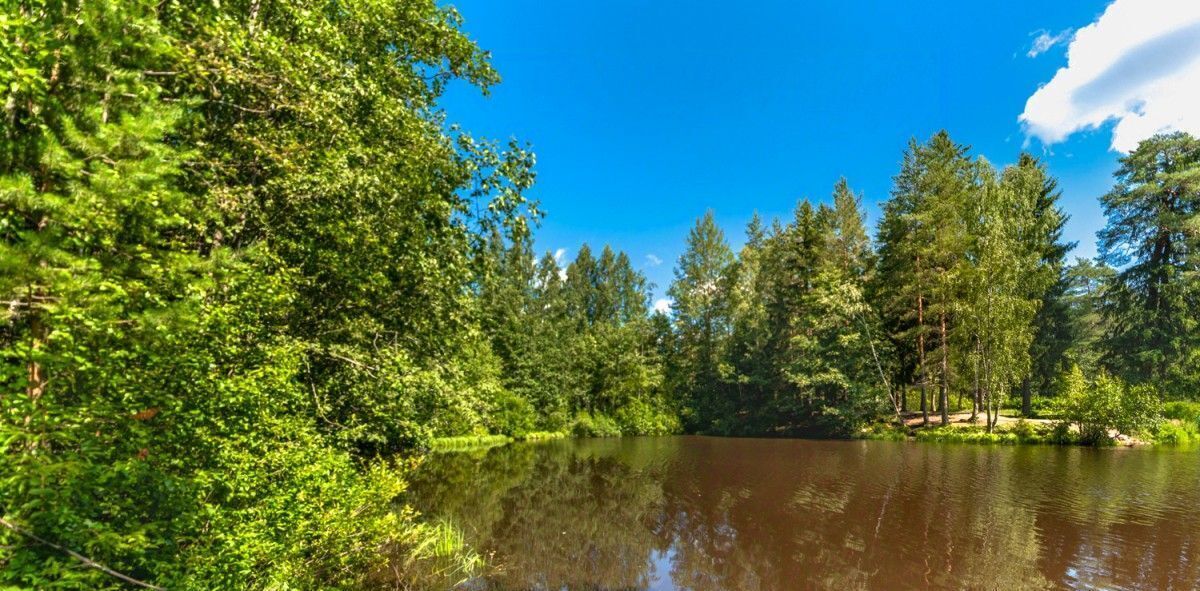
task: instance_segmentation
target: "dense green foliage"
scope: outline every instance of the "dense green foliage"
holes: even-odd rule
[[[1153,387],[1147,385],[1129,386],[1102,373],[1093,381],[1087,381],[1077,367],[1064,376],[1062,382],[1061,404],[1063,418],[1077,426],[1079,435],[1083,442],[1093,444],[1109,440],[1111,431],[1124,434],[1147,433],[1157,427],[1162,415],[1161,404]]]
[[[1200,390],[1200,140],[1181,133],[1147,139],[1134,151],[1122,159],[1114,189],[1100,199],[1110,223],[1099,235],[1102,259],[1121,270],[1108,285],[1103,312],[1106,322],[1102,347],[1102,363],[1125,379],[1138,382],[1152,381],[1176,396],[1195,396]]]
[[[404,560],[384,571],[388,548],[421,548],[424,529],[391,502],[405,488],[390,452],[419,444],[433,434],[479,429],[503,401],[499,363],[478,330],[470,261],[492,231],[520,233],[535,211],[521,194],[532,180],[529,155],[515,146],[502,152],[448,127],[435,102],[448,80],[461,78],[486,90],[497,78],[481,51],[458,30],[458,16],[429,2],[54,2],[34,0],[11,3],[0,21],[5,130],[0,142],[0,290],[4,299],[0,372],[0,585],[42,589],[125,588],[113,572],[171,589],[356,587],[371,573],[403,571]]]
[[[689,416],[693,428],[703,431],[739,434],[809,432],[844,435],[886,407],[887,389],[880,381],[880,358],[877,319],[863,300],[865,273],[871,264],[869,247],[859,209],[859,200],[842,180],[835,189],[834,207],[801,201],[790,224],[776,223],[765,231],[756,218],[749,227],[747,243],[735,259],[708,215],[692,231],[671,292],[676,301],[676,351],[683,361],[671,368],[686,375],[672,382],[682,385],[692,403]]]
[[[506,241],[497,234],[480,260],[479,300],[483,327],[501,366],[502,404],[487,415],[489,430],[521,438],[531,431],[569,431],[580,435],[661,434],[679,431],[679,424],[663,385],[662,362],[654,320],[648,314],[649,287],[643,275],[634,269],[627,255],[605,247],[597,258],[586,243],[564,269],[550,252],[536,261],[525,236]]]
[[[474,139],[437,107],[445,86],[456,80],[485,91],[500,80],[483,52],[461,31],[459,15],[428,0],[183,2],[19,0],[0,17],[4,130],[0,156],[0,586],[43,589],[121,588],[132,580],[173,589],[246,588],[303,589],[420,586],[431,561],[451,560],[435,571],[465,577],[479,558],[460,552],[461,535],[419,519],[399,501],[408,454],[534,438],[677,433],[854,435],[874,420],[901,416],[915,387],[924,419],[969,406],[992,433],[1001,407],[1020,390],[1026,415],[1058,395],[1056,409],[1090,441],[1118,432],[1157,431],[1163,441],[1195,433],[1191,414],[1159,423],[1159,399],[1195,396],[1200,386],[1200,142],[1183,134],[1152,138],[1123,160],[1115,189],[1102,199],[1111,221],[1102,235],[1103,262],[1066,265],[1056,183],[1033,156],[998,171],[944,133],[908,147],[873,244],[857,196],[842,179],[827,204],[802,199],[789,222],[752,220],[745,244],[735,253],[709,213],[696,222],[667,292],[674,301],[670,314],[649,312],[651,286],[622,251],[581,247],[571,263],[533,254],[533,230],[542,212],[525,196],[534,183],[534,155],[522,146]]]

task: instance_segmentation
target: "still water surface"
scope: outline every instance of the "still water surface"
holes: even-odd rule
[[[1168,449],[1093,449],[1034,446],[1004,447],[899,442],[779,440],[690,437],[662,437],[563,441],[514,445],[477,452],[433,455],[416,474],[410,501],[429,517],[450,520],[492,565],[486,575],[461,586],[468,589],[523,590],[595,589],[599,590],[976,589],[1200,589],[1200,452]]]

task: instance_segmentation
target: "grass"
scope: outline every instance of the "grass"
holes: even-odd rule
[[[421,523],[407,533],[408,540],[397,570],[407,576],[409,583],[418,588],[455,588],[482,572],[487,565],[482,557],[468,545],[461,530],[447,521],[439,520],[431,523]]]
[[[564,431],[537,431],[514,437],[503,435],[478,435],[443,437],[431,439],[430,450],[436,452],[452,452],[477,450],[504,445],[517,441],[542,441],[566,438],[571,435]]]
[[[467,436],[439,437],[433,439],[430,444],[430,449],[435,452],[450,451],[460,451],[485,448],[503,445],[511,442],[512,438],[502,435],[471,435]]]
[[[539,431],[527,433],[517,439],[524,441],[537,441],[559,439],[567,438],[568,433],[561,431]]]
[[[1000,445],[1031,444],[1077,444],[1076,438],[1065,428],[1055,425],[1036,425],[1023,421],[999,426],[990,434],[983,426],[933,426],[925,428],[909,428],[891,424],[877,423],[862,431],[859,436],[865,439],[894,441],[913,440],[925,442],[983,444]]]
[[[1005,445],[1026,444],[1071,444],[1076,443],[1066,430],[1047,426],[1038,426],[1022,421],[1008,425],[999,426],[992,432],[987,432],[985,428],[980,426],[954,427],[933,427],[918,431],[915,435],[915,439],[920,441]]]

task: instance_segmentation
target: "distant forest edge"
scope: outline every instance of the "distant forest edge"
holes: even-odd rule
[[[428,0],[153,2],[19,0],[0,18],[4,131],[0,157],[0,587],[22,589],[294,589],[431,588],[470,574],[480,562],[444,524],[423,522],[400,502],[410,457],[439,441],[448,446],[505,438],[670,433],[851,435],[919,409],[936,423],[954,409],[974,409],[992,427],[999,408],[1018,400],[1026,415],[1055,414],[1074,424],[1080,441],[1104,441],[1110,431],[1196,433],[1194,406],[1163,403],[1200,396],[1200,141],[1183,134],[1154,137],[1122,160],[1113,191],[1101,197],[1109,222],[1101,236],[1101,260],[1068,263],[1055,182],[1031,155],[1000,171],[943,133],[908,146],[873,242],[867,234],[857,196],[844,180],[834,186],[832,205],[800,201],[792,220],[752,221],[745,246],[734,254],[710,214],[700,218],[677,265],[671,314],[650,313],[648,283],[623,252],[582,247],[569,266],[532,252],[532,233],[543,213],[526,194],[535,182],[534,156],[523,144],[481,140],[456,127],[437,104],[446,84],[462,80],[485,91],[500,80],[484,52],[464,34],[458,13]]]
[[[872,242],[863,221],[859,198],[843,178],[834,185],[831,205],[800,200],[790,221],[752,219],[744,248],[733,253],[709,211],[693,227],[668,292],[673,302],[669,314],[647,311],[649,296],[644,278],[630,268],[627,256],[605,247],[598,259],[586,244],[564,271],[549,253],[536,262],[527,240],[494,241],[479,291],[483,326],[502,365],[503,387],[530,407],[493,428],[515,437],[529,430],[569,430],[581,435],[652,434],[677,430],[714,434],[854,436],[872,422],[920,410],[924,423],[946,423],[951,412],[969,411],[993,432],[1003,405],[1028,417],[1054,417],[1073,425],[1073,437],[1060,430],[1056,439],[1098,444],[1112,432],[1152,435],[1163,423],[1163,401],[1193,399],[1200,391],[1198,232],[1200,197],[1200,141],[1183,134],[1156,136],[1122,159],[1115,187],[1101,199],[1110,222],[1100,235],[1100,258],[1068,263],[1057,184],[1035,157],[1025,154],[1001,171],[941,131],[925,142],[910,141]],[[1184,405],[1167,414],[1184,416],[1187,433],[1197,434],[1193,410]]]

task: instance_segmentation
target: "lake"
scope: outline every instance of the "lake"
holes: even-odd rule
[[[481,451],[431,455],[416,472],[408,500],[429,518],[451,521],[490,565],[484,575],[462,585],[462,589],[717,590],[854,589],[1200,589],[1200,453],[1171,449],[1098,449],[1040,446],[1010,447],[899,442],[678,437],[565,440],[511,445]]]

